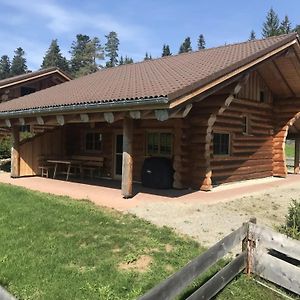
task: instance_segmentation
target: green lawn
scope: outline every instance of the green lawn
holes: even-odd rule
[[[285,145],[285,149],[286,157],[294,158],[292,157],[294,157],[294,153],[295,149],[294,143],[286,143]]]
[[[157,227],[128,214],[121,214],[111,210],[101,209],[86,201],[75,201],[65,197],[61,197],[29,191],[21,188],[0,184],[0,284],[20,299],[135,299],[199,254],[204,249],[191,239],[179,236],[170,229]],[[271,291],[256,284],[243,275],[236,279],[219,295],[217,299],[282,299]],[[216,271],[220,266],[216,266],[211,272]]]

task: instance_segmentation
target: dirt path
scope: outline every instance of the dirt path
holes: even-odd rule
[[[211,246],[224,236],[236,229],[244,222],[249,220],[250,217],[255,216],[260,224],[272,227],[280,225],[284,222],[288,207],[291,199],[299,199],[300,195],[300,185],[295,184],[287,187],[279,187],[268,190],[252,196],[248,196],[225,202],[210,204],[205,204],[197,202],[180,202],[176,201],[172,202],[159,201],[153,202],[140,202],[138,206],[129,209],[128,211],[148,220],[157,225],[161,226],[165,225],[174,228],[177,232],[189,235],[205,246]]]

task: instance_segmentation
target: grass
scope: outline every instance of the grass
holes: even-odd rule
[[[179,236],[167,227],[159,228],[147,222],[128,214],[121,214],[111,210],[101,209],[86,201],[75,201],[68,198],[34,192],[21,188],[0,184],[0,284],[20,299],[135,299],[142,294],[185,264],[204,250],[199,244],[188,238]],[[255,284],[244,276],[234,280],[216,299],[280,299],[271,291]],[[223,261],[204,276],[208,277],[226,263]],[[141,258],[148,258],[141,263]]]
[[[285,149],[286,157],[292,158],[294,157],[294,153],[295,149],[294,143],[286,143],[285,145]]]

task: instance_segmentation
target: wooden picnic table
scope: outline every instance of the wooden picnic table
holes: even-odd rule
[[[77,160],[54,160],[50,159],[52,160],[47,160],[48,163],[50,163],[54,164],[54,168],[53,177],[54,179],[56,177],[57,169],[58,165],[65,165],[67,166],[66,175],[66,181],[68,181],[72,164],[78,166],[79,166],[80,170],[80,174],[82,172],[81,169],[82,169],[81,166],[82,162]]]

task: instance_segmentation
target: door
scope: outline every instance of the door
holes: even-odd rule
[[[115,137],[115,146],[114,165],[114,177],[117,178],[121,178],[122,174],[122,167],[123,149],[123,135],[121,134],[116,134]]]

